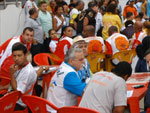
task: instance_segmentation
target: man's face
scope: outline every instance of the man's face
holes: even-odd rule
[[[22,50],[16,50],[18,51],[13,51],[12,55],[13,53],[13,57],[15,64],[21,67],[25,65],[27,61],[27,54],[24,54]]]
[[[88,54],[88,44],[87,43],[83,41],[84,42],[79,42],[78,44],[78,48],[82,49],[83,51],[84,56],[86,57]]]
[[[40,8],[41,11],[46,12],[47,10],[47,4],[45,3],[41,5]]]
[[[81,12],[84,8],[84,3],[80,3],[79,7],[80,6],[79,12],[80,10]]]
[[[27,43],[25,44],[32,42],[34,34],[34,32],[32,31],[26,30],[25,33],[22,34],[23,39],[24,43]]]
[[[74,59],[71,59],[72,65],[74,68],[75,66],[76,71],[80,70],[83,66],[85,64],[84,59],[85,58],[83,52],[76,52],[75,55]]]
[[[150,68],[150,54],[149,54],[145,56],[146,61],[149,68]]]
[[[98,10],[98,6],[95,6],[92,8],[97,14]]]

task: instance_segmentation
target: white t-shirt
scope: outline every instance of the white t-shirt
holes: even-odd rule
[[[101,26],[102,28],[103,25],[102,18],[102,14],[99,12],[98,12],[95,18],[96,22],[95,35],[97,35],[97,33]]]
[[[117,106],[126,106],[127,104],[126,88],[126,84],[124,79],[110,72],[97,72],[99,73],[95,73],[91,79],[85,91],[79,106],[84,107],[90,108],[96,110],[101,113],[112,113],[114,107]]]
[[[36,80],[37,80],[37,76],[36,72],[31,64],[32,63],[28,63],[26,66],[21,69],[16,71],[15,76],[17,84],[17,89],[19,92],[20,90],[22,94],[25,93],[30,90],[33,84],[35,84]],[[22,101],[21,99],[20,99],[16,102],[22,106],[26,106]],[[8,90],[9,93],[12,89],[11,85]],[[27,94],[28,95],[32,95],[32,90]]]

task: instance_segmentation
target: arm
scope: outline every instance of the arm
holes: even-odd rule
[[[124,113],[125,107],[126,106],[116,106],[115,108],[114,106],[113,113]]]
[[[43,71],[46,70],[44,71],[48,71],[49,70],[49,66],[42,66],[36,71],[37,75],[37,78],[41,76]]]
[[[10,67],[11,83],[12,87],[13,90],[17,90],[17,83],[15,77],[15,72],[16,72],[18,68],[19,67],[14,65],[16,64],[12,64]]]
[[[75,72],[71,72],[67,74],[64,79],[64,83],[62,84],[64,84],[64,88],[70,92],[76,95],[81,96],[86,85],[85,83],[84,83],[80,80]]]

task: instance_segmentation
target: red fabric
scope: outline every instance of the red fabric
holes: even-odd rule
[[[106,41],[105,40],[106,50],[106,54],[108,55],[112,55],[113,53],[111,45]]]
[[[141,43],[138,39],[138,38],[140,34],[140,32],[139,32],[135,34],[136,38],[133,43],[132,49],[136,49],[137,45],[141,44]]]
[[[56,55],[61,59],[64,59],[65,55],[64,52],[64,48],[66,44],[68,47],[68,51],[71,46],[72,45],[68,42],[70,41],[64,40],[63,40],[59,42],[56,48],[56,51],[53,53]]]

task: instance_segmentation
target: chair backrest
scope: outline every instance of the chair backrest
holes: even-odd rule
[[[40,54],[36,54],[34,57],[34,62],[38,65],[50,65],[50,63],[53,65],[60,64],[62,64],[60,63],[64,60],[59,59],[56,55],[48,53],[38,53]]]
[[[90,68],[93,73],[100,71],[102,69],[100,63],[101,65],[101,63],[104,59],[105,58],[105,54],[103,53],[93,53],[95,54],[91,54],[87,56],[87,59],[90,65]]]
[[[113,67],[114,67],[111,62],[112,60],[116,59],[120,62],[121,61],[125,61],[129,63],[132,63],[133,58],[136,56],[136,51],[132,49],[133,50],[126,50],[115,53],[112,57],[107,59],[105,63],[106,67],[106,69],[109,73]]]
[[[0,98],[0,112],[3,113],[13,113],[17,100],[21,97],[21,92],[19,91],[14,91],[10,93],[5,95],[4,96]]]
[[[71,106],[68,106],[60,108],[57,110],[57,113],[100,113],[96,111],[88,108],[80,107]]]
[[[112,60],[116,58],[120,61],[126,61],[130,63],[132,63],[132,59],[133,59],[135,55],[136,57],[136,51],[132,49],[133,50],[126,50],[115,53],[112,57]]]
[[[29,107],[32,112],[33,113],[47,113],[47,110],[46,105],[47,105],[56,110],[57,112],[58,108],[57,107],[45,99],[40,97],[28,95],[23,95],[22,97],[22,101]]]

